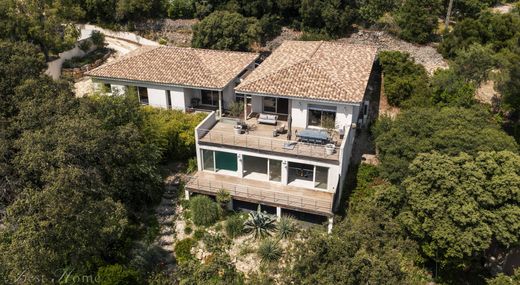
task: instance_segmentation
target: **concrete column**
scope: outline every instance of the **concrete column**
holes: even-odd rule
[[[226,204],[228,210],[233,211],[233,199],[231,199],[227,204],[227,206]]]
[[[218,105],[219,111],[219,120],[222,116],[222,91],[219,91]]]
[[[281,179],[281,181],[283,185],[287,185],[288,183],[288,170],[289,162],[284,160],[285,161],[282,161]]]
[[[327,230],[329,234],[332,232],[333,222],[333,217],[329,217],[328,220],[328,226]]]
[[[190,192],[187,190],[185,190],[185,200],[189,200],[190,196]]]
[[[282,215],[282,208],[280,207],[276,207],[277,220],[279,221]]]
[[[241,178],[243,178],[243,155],[241,154],[237,154],[237,160],[238,160],[237,164],[237,168],[238,176]]]
[[[244,94],[244,122],[248,121],[247,120],[247,96],[248,95]]]

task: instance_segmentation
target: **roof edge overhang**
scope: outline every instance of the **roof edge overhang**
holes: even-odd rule
[[[128,79],[109,77],[90,75],[86,74],[93,79],[98,80],[102,80],[113,81],[122,83],[126,83],[129,85],[136,85],[136,83],[140,83],[148,85],[154,85],[164,87],[175,87],[195,89],[200,89],[218,91],[223,91],[234,79],[230,81],[222,87],[214,87],[200,86],[183,84],[165,83],[150,81],[138,80]]]
[[[256,96],[267,96],[283,98],[290,99],[296,99],[304,101],[312,102],[333,103],[338,103],[355,106],[359,106],[364,101],[362,100],[358,102],[350,102],[346,101],[330,100],[325,99],[309,98],[295,96],[267,93],[258,92],[244,91],[235,89],[235,93],[237,93]]]

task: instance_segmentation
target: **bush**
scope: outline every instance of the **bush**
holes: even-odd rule
[[[88,40],[84,40],[79,43],[78,46],[83,52],[88,52],[92,45],[92,42],[91,41],[87,39]]]
[[[203,239],[204,244],[209,252],[215,253],[220,252],[224,252],[230,248],[231,244],[231,240],[221,233],[211,234],[210,235],[209,233],[204,235],[202,241]]]
[[[218,220],[219,216],[219,208],[217,204],[208,197],[203,195],[199,195],[190,199],[190,210],[192,214],[192,219],[195,225],[200,226],[210,226]]]
[[[126,268],[118,264],[113,264],[115,265],[110,265],[99,268],[97,274],[97,279],[99,280],[99,284],[104,285],[133,285],[133,284],[137,285],[141,284],[138,272],[132,269]]]
[[[232,199],[231,194],[225,189],[219,189],[216,195],[216,199],[217,201],[221,206],[224,209],[227,205]]]
[[[236,214],[238,215],[233,215],[228,218],[225,224],[225,231],[229,238],[235,238],[243,234],[244,232],[244,218],[240,215]]]
[[[273,216],[268,214],[260,211],[260,204],[258,210],[254,212],[250,212],[247,220],[244,224],[244,232],[248,234],[252,234],[255,239],[259,238],[263,238],[267,236],[271,236],[272,232],[276,231],[276,224],[275,226],[276,218]]]
[[[194,17],[195,11],[195,4],[193,0],[171,0],[170,3],[168,10],[168,17],[174,19],[190,19]]]
[[[104,34],[99,31],[95,30],[93,32],[92,30],[91,39],[92,43],[98,48],[100,48],[104,47],[105,43],[105,38]]]
[[[186,168],[187,173],[192,173],[196,171],[197,171],[198,167],[197,162],[197,158],[195,157],[193,157],[188,160],[188,164],[187,169]]]
[[[380,63],[381,63],[384,76],[384,80],[383,84],[384,88],[384,93],[386,96],[390,105],[395,106],[402,106],[405,101],[412,99],[414,99],[413,103],[418,104],[427,104],[429,99],[428,76],[425,68],[421,65],[415,63],[408,53],[404,53],[397,51],[384,51],[379,54]]]
[[[193,238],[197,240],[201,240],[204,237],[206,233],[205,229],[201,228],[197,229],[196,229],[193,235]]]
[[[257,253],[260,258],[263,262],[272,262],[276,261],[280,259],[283,253],[283,251],[279,245],[278,246],[278,242],[271,239],[264,239],[260,244]]]
[[[191,250],[197,243],[197,241],[191,238],[187,238],[177,242],[174,249],[175,253],[176,260],[180,263],[184,263],[192,259],[193,259],[193,255],[191,254]]]
[[[432,102],[437,105],[442,106],[451,106],[470,107],[475,102],[474,97],[476,90],[475,84],[466,81],[454,72],[453,68],[448,69],[442,69],[436,70],[431,80]]]
[[[189,226],[185,226],[184,231],[184,232],[186,235],[190,235],[193,231],[193,229]]]
[[[194,129],[206,115],[201,113],[191,114],[187,114],[181,111],[175,110],[168,110],[150,107],[145,107],[141,109],[144,115],[145,132],[155,145],[159,146],[165,159],[175,159],[177,160],[186,159],[195,155],[195,142]]]

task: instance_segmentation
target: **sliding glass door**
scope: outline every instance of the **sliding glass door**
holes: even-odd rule
[[[289,110],[289,100],[285,98],[269,97],[263,97],[263,111],[268,113],[287,114],[288,114]]]
[[[328,119],[329,120],[333,120],[331,121],[335,122],[336,114],[336,107],[334,106],[315,105],[309,104],[308,109],[308,126],[323,127],[323,122]]]

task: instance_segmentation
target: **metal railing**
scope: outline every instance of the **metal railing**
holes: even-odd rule
[[[325,145],[284,140],[247,134],[241,134],[239,135],[232,132],[225,132],[216,130],[204,129],[197,129],[197,137],[199,138],[199,142],[205,142],[242,147],[259,150],[276,152],[301,156],[305,156],[317,158],[321,158],[335,160],[339,160],[339,152],[340,148],[335,144],[335,150],[330,155],[327,151]]]
[[[327,200],[315,198],[305,197],[301,195],[290,194],[274,190],[245,185],[214,181],[197,177],[189,177],[185,187],[192,190],[212,194],[216,194],[220,189],[224,189],[230,193],[232,197],[245,199],[250,201],[284,206],[290,208],[305,210],[325,214],[331,214],[332,209],[333,195],[331,195],[331,199]],[[307,190],[311,192],[315,190]]]

